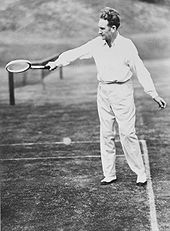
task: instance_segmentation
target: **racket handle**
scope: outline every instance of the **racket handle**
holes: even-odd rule
[[[50,68],[50,66],[42,65],[31,65],[31,69],[45,69],[49,70]]]
[[[43,69],[45,69],[50,70],[50,66],[46,65],[45,65]]]

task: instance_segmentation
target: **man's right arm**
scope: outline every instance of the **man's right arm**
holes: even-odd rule
[[[45,65],[50,67],[50,70],[53,70],[60,66],[65,66],[69,64],[79,58],[81,59],[86,58],[90,58],[92,57],[91,52],[91,42],[89,42],[77,48],[72,49],[64,52],[58,57],[58,59],[52,62],[49,62]]]

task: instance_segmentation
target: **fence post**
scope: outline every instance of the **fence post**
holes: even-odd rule
[[[45,70],[43,68],[41,71],[41,81],[43,88],[43,90],[45,90],[45,86],[44,79],[46,75]]]
[[[60,79],[63,79],[63,67],[61,66],[60,65],[59,70]]]
[[[9,84],[9,99],[10,105],[15,105],[15,101],[14,88],[14,74],[10,72],[9,72],[8,76]]]
[[[24,72],[23,75],[23,80],[22,85],[25,86],[27,81],[27,72]]]

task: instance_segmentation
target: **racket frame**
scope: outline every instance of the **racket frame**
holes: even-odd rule
[[[35,63],[31,63],[29,60],[21,59],[17,59],[19,60],[15,60],[11,61],[8,63],[7,64],[5,67],[8,72],[15,73],[21,73],[27,71],[29,69],[48,69],[48,71],[50,67],[43,65]],[[24,63],[28,65],[26,68],[23,68],[19,70],[11,70],[9,69],[10,65],[17,64],[17,63],[21,63],[25,64]]]

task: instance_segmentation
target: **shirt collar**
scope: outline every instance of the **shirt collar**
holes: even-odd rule
[[[112,44],[112,46],[116,45],[119,40],[120,36],[119,32],[118,32],[116,37]],[[104,40],[102,40],[103,44],[103,46],[107,45],[107,42]]]

